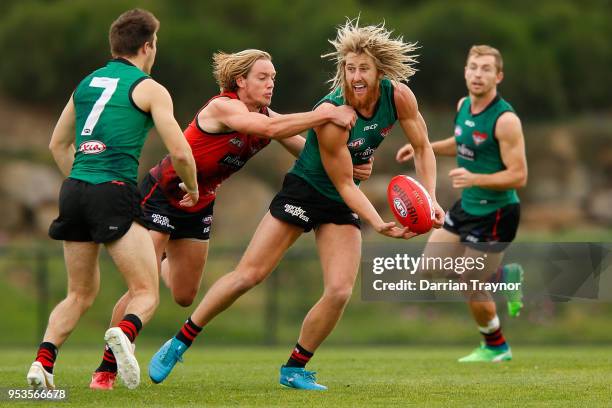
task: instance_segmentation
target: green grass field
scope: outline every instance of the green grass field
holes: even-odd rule
[[[237,406],[323,407],[388,406],[425,406],[429,407],[490,406],[532,407],[605,406],[612,404],[612,347],[514,347],[514,361],[501,364],[481,364],[461,365],[454,360],[470,350],[465,348],[375,348],[323,348],[310,364],[318,373],[319,382],[330,386],[327,392],[306,392],[287,389],[278,385],[278,366],[287,358],[288,348],[206,348],[203,342],[187,353],[185,364],[179,365],[164,384],[152,385],[146,374],[146,365],[154,350],[150,348],[138,350],[137,355],[142,367],[142,385],[132,392],[119,384],[113,392],[93,392],[87,387],[91,370],[97,365],[101,350],[66,347],[61,353],[56,369],[56,386],[69,390],[69,401],[58,406],[98,407]],[[24,388],[25,378],[34,350],[3,349],[0,370],[0,387]],[[8,403],[5,398],[0,405],[45,407],[45,403]]]

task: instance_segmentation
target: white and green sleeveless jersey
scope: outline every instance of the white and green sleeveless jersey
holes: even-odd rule
[[[373,115],[369,118],[359,115],[354,127],[351,129],[347,143],[347,148],[351,154],[353,164],[363,164],[367,162],[384,139],[390,132],[397,119],[397,114],[394,99],[394,88],[390,80],[384,78],[380,83],[380,96]],[[321,159],[317,136],[313,129],[309,129],[304,148],[290,172],[302,178],[322,194],[335,201],[344,202],[324,169]],[[319,101],[315,107],[323,103],[328,102],[338,106],[345,104],[344,98],[340,89],[336,89]],[[355,184],[359,186],[360,180],[354,180]]]
[[[82,80],[74,92],[73,99],[76,112],[76,150],[74,163],[69,177],[95,184],[116,180],[136,184],[140,154],[148,132],[153,125],[151,115],[137,107],[132,98],[132,92],[136,84],[150,77],[127,60],[119,58],[109,61],[106,66],[95,71]]]

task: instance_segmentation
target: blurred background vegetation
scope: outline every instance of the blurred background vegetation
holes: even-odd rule
[[[5,0],[0,3],[0,209],[0,286],[2,293],[3,327],[0,344],[13,343],[12,332],[25,331],[32,343],[38,341],[37,307],[41,304],[36,290],[39,270],[48,271],[50,306],[64,296],[65,278],[60,244],[46,238],[46,229],[57,213],[57,196],[62,179],[47,149],[50,134],[65,102],[80,80],[109,59],[107,34],[110,23],[124,10],[140,6],[153,12],[161,22],[157,58],[152,75],[173,94],[177,119],[185,127],[199,107],[218,90],[211,74],[211,56],[217,49],[230,52],[257,47],[271,52],[278,73],[272,109],[284,113],[308,110],[328,89],[326,82],[335,68],[319,56],[331,49],[327,41],[335,36],[335,27],[349,17],[361,16],[362,24],[385,22],[396,34],[420,44],[418,71],[408,84],[415,92],[433,141],[452,135],[455,102],[466,93],[462,72],[467,52],[472,44],[488,43],[500,49],[505,59],[505,77],[499,92],[513,104],[524,124],[529,167],[529,185],[519,193],[524,206],[519,241],[612,241],[612,43],[612,2],[601,0],[484,1],[362,0],[312,1],[250,0],[173,1]],[[294,341],[301,319],[321,291],[320,273],[311,235],[300,240],[280,267],[276,283],[254,290],[210,327],[210,342],[237,343]],[[277,146],[270,146],[219,189],[210,258],[202,291],[217,277],[233,268],[294,158]],[[358,290],[331,342],[345,343],[462,342],[475,339],[474,328],[462,304],[376,304],[361,302]],[[522,320],[512,322],[508,337],[530,342],[610,342],[611,305],[533,305]],[[399,166],[392,158],[405,139],[397,128],[377,152],[373,177],[362,187],[386,220],[391,218],[384,194],[389,177],[399,173],[413,174],[413,166]],[[107,258],[103,257],[102,294],[76,334],[74,342],[98,342],[113,303],[124,286]],[[160,311],[145,333],[152,342],[171,334],[188,312],[174,305],[163,287]],[[438,159],[438,198],[446,209],[458,197],[446,175],[455,164],[453,159]],[[146,143],[141,162],[141,176],[163,156],[165,150],[154,133]],[[277,296],[280,309],[273,337],[268,319],[270,309],[269,296]],[[364,228],[365,245],[379,240],[371,230]]]

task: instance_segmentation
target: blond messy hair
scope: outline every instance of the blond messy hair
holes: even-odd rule
[[[337,70],[335,76],[329,80],[332,90],[341,86],[343,90],[345,85],[344,70],[347,54],[352,53],[360,54],[364,53],[373,58],[377,69],[387,78],[399,82],[405,82],[417,71],[413,66],[416,62],[417,55],[411,54],[418,48],[416,43],[404,43],[402,35],[392,40],[391,36],[392,31],[386,30],[384,22],[378,25],[359,27],[359,17],[355,19],[347,19],[345,24],[338,27],[336,40],[328,40],[334,47],[336,51],[320,56],[324,58],[328,58],[336,62]]]
[[[213,74],[218,85],[221,91],[234,92],[238,90],[236,79],[242,77],[246,77],[256,61],[263,59],[272,60],[271,55],[267,52],[255,49],[248,49],[238,52],[229,54],[222,52],[218,52],[213,55]]]
[[[475,56],[479,57],[480,56],[485,56],[489,55],[494,57],[495,61],[495,65],[498,73],[503,71],[503,60],[501,54],[499,50],[491,46],[487,45],[475,45],[470,48],[466,62],[467,66],[467,61],[470,57]]]

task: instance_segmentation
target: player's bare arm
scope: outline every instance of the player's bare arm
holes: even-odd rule
[[[74,160],[75,150],[74,144],[75,136],[75,127],[76,117],[74,104],[72,95],[62,112],[55,127],[50,141],[49,148],[58,167],[64,176],[68,177],[71,171]]]
[[[199,123],[208,130],[219,128],[223,130],[232,130],[249,134],[255,134],[261,137],[276,139],[288,138],[313,127],[331,122],[350,130],[356,121],[356,115],[353,109],[347,106],[335,107],[307,112],[274,116],[269,117],[260,113],[250,111],[242,101],[222,98],[218,98],[210,103],[198,116]]]
[[[277,140],[287,151],[297,158],[300,154],[304,147],[305,143],[305,138],[300,135],[294,135],[294,136],[282,139]]]
[[[512,112],[506,112],[499,117],[495,131],[495,135],[498,141],[500,150],[501,157],[506,169],[492,174],[480,174],[472,173],[464,168],[457,168],[450,171],[449,175],[453,181],[453,187],[458,188],[466,188],[474,186],[496,190],[505,190],[524,187],[527,181],[527,168],[524,139],[521,122],[517,115]]]
[[[277,139],[278,142],[290,153],[297,158],[300,154],[304,147],[305,143],[305,139],[301,134],[297,134],[286,138]],[[282,116],[282,115],[268,108],[268,113],[271,118],[276,118]]]
[[[456,156],[456,145],[455,136],[450,137],[440,141],[432,142],[431,145],[433,151],[436,156],[447,156],[452,157]],[[414,157],[414,150],[411,144],[407,143],[399,149],[396,155],[396,161],[399,163],[404,163],[410,160]]]
[[[435,189],[436,185],[436,162],[433,150],[428,138],[427,129],[425,122],[418,109],[418,104],[416,98],[410,89],[404,83],[394,84],[394,97],[399,123],[414,152],[415,167],[417,174],[423,185],[429,193],[434,205],[435,213],[434,227],[438,228],[442,226],[444,219],[444,212],[437,202]]]
[[[404,228],[397,228],[394,222],[384,222],[374,207],[353,181],[352,162],[349,150],[346,145],[348,138],[348,132],[344,129],[332,124],[327,124],[316,129],[317,136],[320,148],[321,157],[324,168],[339,193],[347,205],[362,219],[370,224],[377,232],[390,237],[407,239],[417,235]]]
[[[305,138],[300,135],[293,135],[295,136],[277,140],[287,151],[297,158],[303,149],[305,144]],[[367,180],[371,176],[373,165],[373,158],[367,163],[353,166],[353,178],[363,181]],[[282,115],[269,109],[268,110],[270,117],[274,118]],[[324,108],[317,107],[317,109],[322,109]]]
[[[187,195],[180,205],[191,206],[196,204],[199,198],[196,174],[196,167],[191,148],[184,137],[179,125],[174,117],[172,100],[170,95],[164,87],[152,79],[148,79],[137,85],[133,92],[134,102],[143,110],[151,113],[156,128],[170,155],[174,168],[184,184],[183,188]]]

